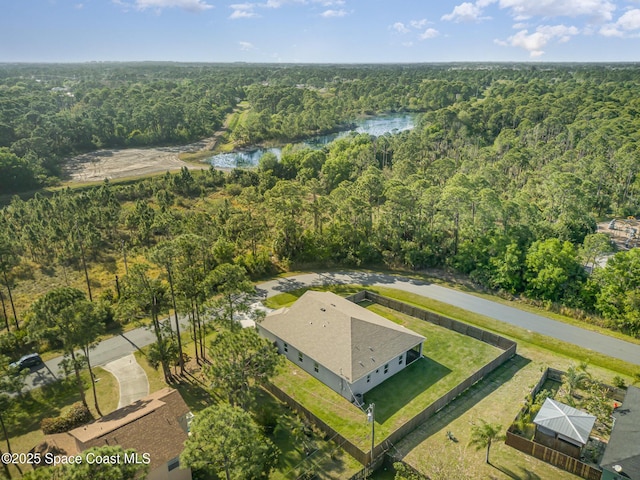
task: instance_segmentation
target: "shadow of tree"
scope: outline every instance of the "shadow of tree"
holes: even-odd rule
[[[500,466],[490,462],[489,464],[494,468],[498,470],[514,480],[540,480],[541,477],[533,472],[530,471],[523,467],[518,467],[519,473],[511,470],[503,466]]]
[[[479,402],[492,393],[509,380],[520,370],[530,363],[530,360],[519,355],[515,356],[491,373],[483,380],[474,385],[440,411],[437,415],[428,420],[396,445],[397,451],[403,456],[412,450],[425,440],[461,416]]]

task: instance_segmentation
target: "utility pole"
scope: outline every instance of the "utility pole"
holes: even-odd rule
[[[369,474],[373,474],[374,453],[375,443],[375,404],[371,403],[366,411],[367,415],[367,420],[371,425],[371,451],[370,455],[371,455],[370,463]]]

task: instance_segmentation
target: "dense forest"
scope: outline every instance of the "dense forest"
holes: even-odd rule
[[[247,118],[231,134],[239,143],[286,140],[338,128],[359,115],[398,111],[421,112],[414,130],[377,137],[353,134],[319,149],[285,146],[281,160],[267,153],[255,169],[188,171],[122,183],[38,193],[26,200],[16,196],[0,211],[0,278],[6,335],[1,336],[0,353],[11,356],[31,348],[22,328],[33,317],[34,283],[82,288],[99,305],[97,314],[106,325],[166,311],[173,306],[197,319],[206,299],[223,291],[226,278],[242,271],[255,278],[284,269],[305,266],[381,266],[419,270],[431,267],[454,269],[487,288],[570,309],[576,315],[635,336],[640,336],[639,250],[618,251],[603,268],[594,259],[613,250],[608,238],[596,231],[596,221],[611,216],[625,217],[639,213],[640,76],[636,66],[573,65],[546,67],[507,65],[366,66],[142,65],[110,64],[102,65],[0,66],[0,193],[11,193],[52,181],[64,156],[96,148],[183,143],[210,135],[240,100],[249,104]],[[156,289],[144,302],[134,301],[145,288]]]

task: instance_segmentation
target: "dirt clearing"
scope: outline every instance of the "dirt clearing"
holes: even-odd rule
[[[127,177],[141,176],[156,173],[179,170],[183,167],[196,170],[209,168],[206,163],[198,164],[184,162],[178,158],[178,153],[196,151],[203,147],[199,144],[192,144],[184,146],[141,149],[143,148],[101,150],[80,155],[69,159],[63,166],[64,176],[71,181],[80,182],[102,181],[106,179],[115,179]]]

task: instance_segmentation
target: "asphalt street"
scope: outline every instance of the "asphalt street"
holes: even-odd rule
[[[455,290],[423,281],[376,273],[344,271],[346,272],[307,273],[269,281],[257,285],[258,292],[264,298],[306,286],[334,284],[358,284],[372,286],[384,286],[406,291],[430,298],[513,325],[535,332],[631,363],[640,365],[640,345],[611,337],[534,314]],[[153,332],[144,328],[139,328],[103,341],[91,352],[92,365],[103,365],[128,355],[156,340]],[[63,357],[57,357],[46,362],[45,366],[30,375],[27,380],[27,388],[32,388],[54,379],[61,374],[60,363]],[[189,328],[186,317],[180,320],[182,330]],[[175,323],[172,317],[171,324]]]

